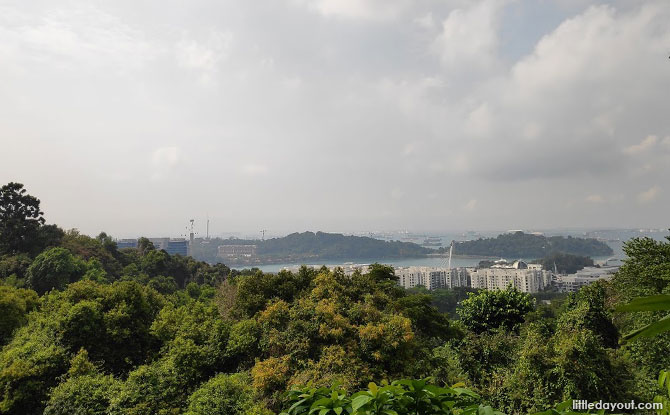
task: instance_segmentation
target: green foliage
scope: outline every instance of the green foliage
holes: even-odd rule
[[[499,411],[495,411],[491,407],[480,404],[480,397],[474,392],[459,385],[449,388],[442,387],[429,383],[428,379],[421,380],[401,380],[383,384],[379,386],[374,383],[369,383],[367,389],[350,395],[336,385],[331,388],[315,388],[310,386],[299,388],[294,388],[287,392],[284,405],[285,409],[280,415],[306,415],[316,413],[320,415],[393,415],[404,414],[427,415],[450,414],[481,414],[502,415]]]
[[[626,359],[618,351],[608,348],[616,346],[606,335],[610,333],[603,303],[602,288],[596,285],[582,290],[566,305],[566,309],[559,317],[556,326],[534,322],[523,328],[522,339],[509,374],[505,376],[500,387],[492,394],[492,400],[505,410],[515,413],[539,411],[555,402],[573,398],[593,400],[627,401],[632,398],[630,392],[633,380],[633,374]]]
[[[67,231],[61,242],[61,246],[69,250],[72,254],[89,262],[89,266],[99,271],[104,271],[101,281],[118,279],[122,270],[122,266],[120,261],[121,255],[116,249],[116,245],[111,243],[104,236],[101,238],[93,238],[85,235],[81,235],[76,229]],[[89,277],[89,279],[99,279]]]
[[[560,273],[572,274],[588,266],[594,266],[594,262],[590,257],[586,256],[575,255],[558,252],[555,252],[551,254],[537,261],[537,262],[541,264],[545,270],[553,271],[555,269]]]
[[[53,292],[43,297],[40,309],[28,315],[28,324],[19,329],[0,355],[0,388],[2,395],[0,402],[0,411],[13,414],[40,413],[50,389],[58,384],[59,377],[67,371],[71,356],[79,352],[82,348],[88,351],[92,361],[100,363],[101,369],[113,373],[123,373],[145,361],[158,350],[159,343],[149,329],[159,310],[163,307],[164,301],[155,291],[134,283],[127,282],[101,285],[88,280],[72,284],[64,292]],[[74,392],[67,388],[66,393]]]
[[[662,393],[654,397],[653,402],[656,403],[661,403],[663,407],[656,411],[657,415],[670,415],[670,371],[666,370],[660,372],[658,379],[658,386]]]
[[[241,415],[262,414],[265,412],[262,406],[257,403],[255,399],[255,392],[251,386],[249,377],[245,374],[239,373],[231,375],[220,374],[212,378],[196,390],[189,398],[188,408],[184,415]]]
[[[0,346],[8,343],[16,329],[27,323],[27,314],[37,308],[39,303],[39,299],[36,293],[32,290],[20,289],[4,286],[0,286]]]
[[[455,335],[454,331],[451,327],[447,315],[439,312],[432,304],[432,299],[430,295],[409,295],[396,300],[394,307],[401,314],[411,319],[414,331],[423,335],[427,338],[432,338],[443,341]]]
[[[653,240],[648,238],[635,238],[625,243],[624,248],[628,258],[612,280],[611,287],[611,301],[623,311],[640,307],[640,312],[631,312],[617,313],[615,322],[622,333],[627,333],[626,338],[632,341],[623,342],[622,349],[636,370],[636,389],[646,400],[650,400],[657,392],[654,380],[660,371],[670,367],[670,354],[667,349],[670,342],[670,331],[660,332],[651,337],[641,335],[661,329],[667,320],[667,311],[659,309],[664,297],[656,297],[670,294],[670,242]],[[661,299],[653,311],[647,301],[655,303]],[[629,307],[625,305],[635,300]],[[650,297],[650,299],[637,299],[641,298]]]
[[[564,307],[564,311],[557,324],[562,325],[563,329],[576,329],[583,328],[588,330],[599,336],[603,346],[610,348],[616,348],[618,343],[619,334],[617,329],[612,322],[612,317],[607,308],[605,303],[606,299],[606,291],[603,283],[594,283],[581,289],[576,293],[571,295],[566,302]]]
[[[176,415],[181,413],[190,391],[185,388],[178,378],[179,372],[170,360],[160,360],[147,365],[142,365],[131,371],[118,394],[112,398],[109,413],[115,415],[143,415],[147,414],[166,415]]]
[[[40,226],[44,224],[43,212],[40,209],[40,203],[39,199],[27,194],[22,184],[10,182],[0,188],[0,255],[8,254],[27,253],[32,252],[35,248],[34,244],[37,240],[38,230]]]
[[[264,274],[259,272],[254,275],[236,277],[236,298],[233,313],[238,316],[245,316],[249,317],[253,315],[264,308],[270,299],[275,298],[290,302],[300,293],[308,289],[316,275],[316,271],[306,267],[302,267],[298,273],[294,273],[283,271],[276,274]]]
[[[46,315],[50,315],[58,324],[57,331],[63,344],[73,353],[82,348],[86,349],[94,361],[102,361],[105,369],[113,373],[122,373],[143,362],[157,349],[158,343],[150,330],[153,322],[164,303],[164,299],[152,289],[130,282],[119,282],[109,285],[102,285],[87,281],[81,281],[70,286],[66,291],[49,295],[45,300],[42,310]]]
[[[349,236],[319,232],[306,232],[302,233],[294,233],[282,238],[275,238],[257,242],[259,255],[272,256],[276,255],[283,256],[307,255],[315,259],[335,259],[346,258],[350,259],[406,257],[411,256],[421,256],[433,251],[413,243],[394,241],[382,241],[377,239],[366,237]]]
[[[534,299],[528,294],[523,293],[513,288],[509,288],[505,290],[482,291],[478,293],[470,293],[467,299],[461,302],[460,308],[456,311],[465,326],[476,333],[480,333],[501,327],[507,330],[517,330],[519,326],[524,320],[524,316],[534,309]]]
[[[618,307],[616,311],[623,311],[627,312],[638,311],[666,311],[670,310],[670,295],[654,295],[656,296],[641,297],[636,299],[625,305]],[[625,340],[633,340],[642,337],[652,337],[664,332],[670,331],[670,314],[667,315],[652,323],[646,325],[630,333],[626,334],[623,338]]]
[[[658,241],[648,238],[634,238],[624,244],[624,251],[628,258],[613,279],[613,284],[620,303],[629,301],[636,297],[663,294],[670,283],[670,242]]]
[[[218,371],[226,369],[233,371],[238,368],[239,360],[230,358],[229,349],[229,338],[232,338],[230,326],[219,317],[216,307],[210,302],[205,303],[192,301],[189,304],[177,307],[170,305],[163,308],[152,324],[151,331],[163,344],[162,355],[164,359],[170,360],[178,371],[179,376],[188,387],[193,387],[214,374]]]
[[[113,398],[119,394],[121,387],[121,382],[110,375],[95,374],[90,374],[70,377],[52,390],[50,396],[43,413],[45,415],[69,415],[73,414],[90,415],[107,415],[110,404]]]
[[[461,255],[490,256],[508,258],[542,258],[556,252],[575,255],[592,256],[601,256],[610,255],[614,252],[608,245],[595,239],[590,239],[557,236],[547,237],[540,235],[526,234],[522,232],[500,234],[495,238],[489,238],[463,242],[459,242],[454,246],[454,251]],[[446,252],[449,248],[440,248],[441,252]]]
[[[25,278],[28,268],[33,260],[26,254],[19,254],[17,255],[6,255],[0,256],[0,278],[6,281],[10,277],[23,282]]]
[[[148,238],[144,237],[140,237],[138,240],[137,250],[142,257],[150,252],[155,250],[155,246],[154,245]]]
[[[450,317],[457,317],[457,313],[456,311],[459,303],[467,298],[469,293],[478,291],[468,287],[441,288],[441,289],[428,290],[424,287],[419,286],[414,288],[408,289],[408,293],[428,295],[431,297],[431,303],[440,313],[445,314]]]
[[[38,255],[27,270],[27,285],[41,295],[53,289],[62,290],[68,284],[75,281],[85,273],[86,267],[85,263],[71,254],[67,249],[57,247],[45,251]]]
[[[37,291],[40,295],[52,289],[62,289],[79,275],[83,274],[84,268],[83,263],[79,261],[67,250],[63,248],[53,248],[40,254],[32,263],[27,271],[27,277],[28,285]]]
[[[231,327],[229,340],[227,345],[226,354],[232,358],[237,359],[243,367],[249,365],[253,360],[253,356],[257,356],[259,352],[259,348],[260,328],[255,319],[246,319],[235,324]]]
[[[422,257],[435,251],[410,242],[384,241],[368,237],[352,236],[320,232],[305,232],[291,234],[284,237],[260,240],[224,239],[216,238],[212,239],[206,244],[196,244],[193,255],[200,260],[214,262],[218,260],[216,247],[220,245],[257,245],[257,257],[248,259],[243,257],[235,258],[236,264],[251,264],[287,262],[334,260],[368,260],[372,258],[384,259],[393,258]]]
[[[519,337],[504,328],[499,328],[478,334],[469,331],[461,340],[452,342],[448,344],[459,351],[458,356],[460,362],[459,366],[467,376],[467,383],[477,387],[480,392],[497,387],[500,374],[508,371],[515,359],[515,353],[519,348]]]
[[[238,271],[157,250],[143,237],[137,249],[118,250],[112,238],[103,232],[94,238],[40,223],[35,228],[19,228],[26,244],[17,251],[0,252],[0,341],[6,343],[0,352],[0,414],[55,414],[68,413],[121,415],[231,414],[266,415],[284,408],[287,415],[414,414],[494,414],[494,407],[512,415],[532,413],[569,414],[569,398],[615,401],[665,399],[669,375],[659,370],[670,368],[670,331],[620,344],[619,332],[647,333],[666,317],[670,280],[670,244],[640,238],[625,244],[629,259],[610,283],[596,283],[557,301],[553,292],[536,296],[553,302],[534,308],[534,299],[515,290],[471,292],[467,289],[425,291],[399,288],[392,268],[378,264],[350,276],[324,268],[266,274],[256,269]],[[311,255],[317,257],[348,238],[323,234],[299,234],[286,239],[298,249],[304,241],[316,244]],[[551,247],[588,248],[592,242],[571,238],[544,238]],[[406,245],[376,241],[373,246],[402,255],[414,254]],[[519,247],[532,247],[538,240],[512,234]],[[641,312],[611,314],[612,309],[642,296],[621,309]],[[450,321],[444,311],[453,313],[460,301],[459,321]],[[424,379],[431,375],[442,385],[458,385],[445,388]],[[554,259],[578,262],[576,258],[562,255]],[[420,380],[383,381],[400,378],[425,378]],[[21,288],[26,283],[42,294]]]
[[[7,414],[18,415],[41,413],[43,406],[42,402],[48,399],[49,390],[58,384],[58,379],[68,368],[68,355],[66,350],[59,344],[52,331],[48,319],[31,319],[29,324],[19,329],[14,336],[9,344],[5,346],[0,354],[0,412]]]

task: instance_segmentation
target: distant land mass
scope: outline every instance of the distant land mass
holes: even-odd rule
[[[284,237],[264,240],[225,239],[215,238],[194,247],[192,254],[195,258],[209,262],[222,262],[234,265],[259,265],[277,263],[317,262],[326,260],[333,261],[380,260],[387,259],[420,258],[436,252],[432,249],[423,247],[415,243],[396,241],[385,241],[368,237],[354,236],[320,232],[304,232],[290,234]],[[222,245],[256,245],[255,255],[250,256],[241,256],[227,258],[218,256],[218,248]]]
[[[231,238],[216,238],[196,241],[191,254],[194,258],[212,263],[221,262],[231,265],[238,265],[250,266],[283,263],[314,263],[328,261],[337,261],[380,260],[414,258],[420,258],[432,255],[447,255],[449,248],[432,249],[410,242],[380,240],[375,238],[319,232],[303,232],[265,240],[254,240]],[[613,251],[607,244],[592,238],[581,238],[556,236],[548,237],[520,232],[499,235],[495,238],[480,239],[456,243],[453,255],[460,256],[517,258],[542,258],[557,253],[585,256],[603,256],[612,255]],[[254,245],[253,254],[219,255],[219,247],[225,245]]]
[[[607,256],[613,254],[613,250],[604,242],[591,238],[581,238],[557,236],[546,237],[542,235],[528,234],[521,232],[500,234],[495,238],[489,238],[460,242],[456,242],[454,249],[454,255],[489,256],[493,256],[505,258],[542,258],[555,253],[559,253],[583,256]],[[450,247],[441,247],[438,252],[447,253]]]

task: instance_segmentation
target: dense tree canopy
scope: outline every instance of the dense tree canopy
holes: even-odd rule
[[[435,251],[410,242],[388,241],[365,237],[319,232],[292,233],[284,237],[263,240],[223,239],[215,238],[204,244],[196,244],[194,251],[194,256],[199,259],[214,262],[222,259],[217,257],[217,246],[222,245],[257,245],[257,257],[248,259],[236,258],[239,264],[248,263],[253,264],[302,261],[307,263],[321,261],[350,260],[361,260],[416,257],[422,257]]]
[[[509,258],[541,258],[556,252],[585,256],[601,256],[610,255],[614,252],[608,245],[595,239],[590,239],[558,236],[546,237],[542,235],[527,234],[522,232],[500,234],[495,238],[488,238],[456,243],[454,253],[460,254]],[[441,252],[446,252],[449,248],[440,248]]]
[[[670,332],[623,342],[622,333],[631,333],[668,318],[668,309],[659,306],[640,313],[616,313],[615,308],[639,298],[666,298],[670,291],[670,243],[634,238],[625,245],[628,260],[611,281],[594,284],[564,298],[551,294],[536,296],[551,303],[536,305],[533,297],[512,289],[500,291],[402,289],[391,267],[375,264],[363,272],[346,275],[340,270],[302,268],[296,272],[263,273],[257,270],[236,271],[222,264],[212,265],[156,249],[145,237],[136,249],[118,249],[110,236],[102,232],[95,238],[40,223],[37,227],[4,227],[23,232],[18,239],[35,244],[4,250],[0,260],[0,414],[38,414],[173,415],[226,414],[269,415],[283,410],[290,415],[449,414],[499,414],[494,407],[510,415],[536,413],[569,414],[569,403],[559,403],[574,398],[615,402],[650,401],[661,394],[656,378],[661,370],[670,368]],[[13,185],[4,192],[18,192],[26,203],[35,202]]]
[[[594,260],[585,256],[574,255],[556,252],[536,261],[542,265],[545,270],[553,271],[555,270],[560,273],[571,274],[589,266],[594,266]]]
[[[38,230],[46,221],[43,217],[43,213],[40,209],[40,200],[27,193],[22,184],[10,182],[0,188],[0,254],[13,254],[32,251],[37,240]]]
[[[521,292],[514,288],[509,288],[505,290],[485,291],[477,293],[470,293],[467,299],[462,301],[458,310],[458,313],[464,325],[476,333],[480,333],[498,328],[502,328],[506,330],[516,330],[521,323],[523,323],[525,315],[534,309],[534,299],[529,295]]]

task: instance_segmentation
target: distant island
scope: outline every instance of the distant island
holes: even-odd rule
[[[284,237],[264,240],[249,240],[232,238],[228,239],[214,238],[200,243],[193,247],[192,255],[200,260],[211,262],[222,262],[233,265],[259,265],[277,263],[336,261],[377,260],[425,257],[436,251],[411,242],[391,241],[385,241],[373,238],[320,232],[293,233]]]
[[[196,259],[213,263],[220,262],[236,266],[250,266],[283,263],[322,263],[326,261],[370,261],[411,258],[421,258],[434,255],[447,255],[450,247],[442,247],[438,249],[427,248],[411,242],[387,241],[366,237],[320,232],[302,232],[265,240],[255,240],[232,238],[213,238],[208,240],[200,239],[193,246],[191,255]],[[548,237],[520,232],[499,235],[495,238],[480,239],[455,243],[454,256],[518,258],[544,258],[556,253],[584,256],[605,256],[614,254],[612,249],[603,242],[593,239],[556,236]]]
[[[543,258],[555,253],[559,253],[583,256],[607,256],[613,254],[613,250],[605,243],[593,238],[581,238],[557,236],[546,237],[542,235],[528,234],[520,232],[500,234],[495,238],[489,238],[460,242],[456,242],[454,249],[454,254],[460,255],[481,256],[509,258]],[[441,247],[438,252],[447,254],[449,247]]]

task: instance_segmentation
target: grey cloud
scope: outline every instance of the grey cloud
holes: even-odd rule
[[[666,48],[670,40],[667,23],[670,7],[662,1],[589,7],[596,2],[548,2],[547,15],[532,28],[511,24],[513,16],[532,16],[533,2],[361,0],[307,2],[290,0],[168,2],[160,7],[147,2],[94,3],[73,0],[58,5],[40,1],[4,3],[0,15],[0,89],[0,144],[13,154],[0,164],[0,178],[25,182],[29,190],[42,198],[49,220],[90,233],[104,229],[115,235],[180,234],[187,218],[208,213],[219,231],[256,231],[260,226],[279,232],[308,229],[347,230],[392,228],[521,227],[542,222],[539,203],[516,198],[531,186],[540,201],[575,186],[573,210],[555,208],[546,226],[567,226],[595,221],[632,224],[642,208],[648,226],[663,226],[667,192],[658,191],[639,204],[637,196],[654,188],[652,177],[669,174],[665,137],[670,136],[665,100],[668,86]],[[625,198],[606,215],[590,210],[610,202],[613,188]],[[650,154],[636,150],[647,136],[657,136]],[[484,23],[485,32],[471,33],[468,22]],[[516,208],[502,214],[491,207],[499,202]],[[590,195],[602,195],[602,204],[587,200]],[[508,42],[528,38],[523,46]]]

